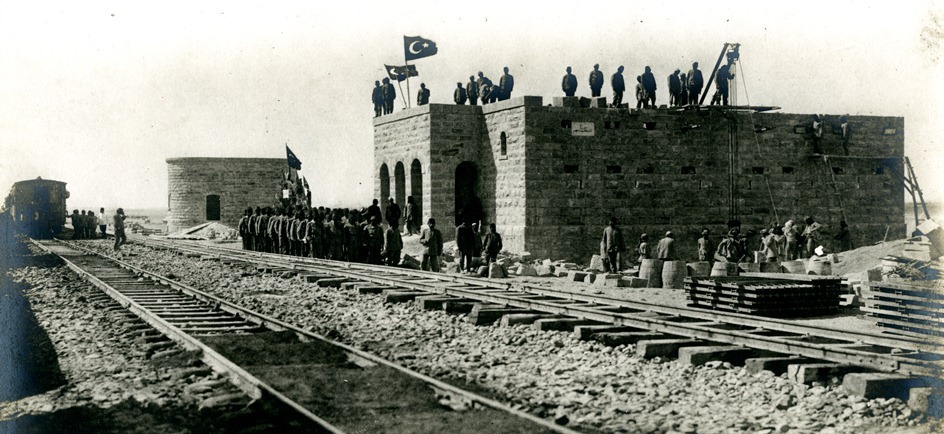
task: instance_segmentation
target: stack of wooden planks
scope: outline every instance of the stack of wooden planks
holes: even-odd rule
[[[734,277],[690,277],[684,280],[690,307],[694,307],[772,317],[798,317],[830,314],[838,312],[841,292],[841,278],[833,276],[818,276],[796,275],[781,273],[745,273],[745,275]]]
[[[862,309],[879,326],[889,332],[903,335],[926,338],[930,336],[937,337],[944,336],[944,288],[940,282],[922,282],[902,280],[897,282],[887,281],[869,283],[867,288],[863,288],[863,297],[866,305]]]

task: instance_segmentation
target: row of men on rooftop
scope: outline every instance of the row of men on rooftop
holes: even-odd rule
[[[494,83],[479,70],[478,77],[470,76],[467,84],[458,82],[453,94],[454,103],[460,105],[477,105],[480,100],[483,105],[509,99],[514,88],[514,78],[506,66],[498,84]],[[694,62],[691,69],[686,75],[677,69],[667,77],[670,106],[698,105],[704,84],[703,72],[698,69],[698,62]],[[375,117],[392,113],[397,94],[395,89],[389,78],[385,78],[381,81],[376,81],[372,94]],[[644,72],[636,77],[636,88],[637,108],[655,107],[657,84],[650,67],[646,66]],[[718,68],[715,78],[716,90],[710,105],[728,105],[729,91],[729,81],[735,78],[727,63]],[[626,87],[623,75],[624,67],[620,65],[610,79],[613,96],[612,107],[619,107],[622,103]],[[604,74],[596,63],[590,73],[588,81],[592,97],[600,97],[604,84]],[[578,81],[569,65],[562,79],[561,86],[565,96],[571,97],[576,96]],[[417,105],[425,105],[429,103],[430,91],[422,82],[417,95]]]

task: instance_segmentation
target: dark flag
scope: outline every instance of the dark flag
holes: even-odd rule
[[[435,42],[421,37],[404,36],[404,44],[405,60],[408,61],[436,55],[438,51]]]
[[[397,66],[385,65],[385,68],[388,73],[389,78],[393,80],[401,81],[401,82],[405,80],[409,77],[414,77],[418,76],[418,72],[415,65]]]
[[[297,170],[301,170],[301,162],[287,145],[286,146],[287,158],[287,162],[289,167]]]

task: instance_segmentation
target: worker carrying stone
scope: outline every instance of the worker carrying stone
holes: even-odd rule
[[[601,249],[603,254],[606,259],[604,262],[604,267],[606,272],[618,273],[622,267],[622,254],[626,249],[625,242],[622,231],[618,226],[618,221],[616,217],[611,217],[608,226],[604,229],[601,244]]]
[[[603,86],[604,79],[603,76],[603,72],[599,70],[599,65],[595,64],[589,76],[589,85],[591,89],[591,97],[599,97],[601,94],[601,90]]]

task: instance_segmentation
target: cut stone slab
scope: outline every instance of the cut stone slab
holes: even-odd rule
[[[569,270],[574,270],[579,268],[579,266],[575,263],[569,262],[565,262],[560,264],[560,268],[566,269]]]
[[[644,288],[648,286],[648,280],[643,278],[635,277],[623,276],[620,280],[620,287],[640,288]]]
[[[583,282],[588,274],[588,273],[580,271],[573,270],[569,270],[567,275],[568,281],[579,282]]]
[[[599,342],[605,345],[609,346],[630,345],[638,343],[640,341],[649,341],[672,338],[671,336],[657,332],[635,331],[624,331],[620,332],[609,332],[595,333],[591,335],[591,339]]]
[[[600,274],[596,276],[596,280],[592,283],[597,286],[612,287],[619,287],[621,280],[622,276],[620,274],[606,273],[604,274]]]
[[[862,396],[867,399],[882,398],[897,398],[903,400],[909,400],[909,392],[910,388],[925,386],[925,382],[918,378],[899,374],[887,373],[849,373],[843,379],[842,387],[847,394]]]
[[[751,374],[755,374],[765,370],[770,371],[779,376],[787,372],[789,366],[807,363],[821,363],[821,361],[794,356],[789,357],[762,357],[750,358],[745,360],[745,367]]]
[[[799,383],[808,384],[815,382],[824,382],[834,377],[838,378],[852,373],[869,372],[871,369],[861,366],[830,363],[818,363],[816,364],[801,364],[788,366],[788,378]]]
[[[641,340],[636,343],[636,354],[641,357],[647,358],[660,357],[677,357],[680,348],[695,346],[706,346],[712,344],[703,341],[692,339],[658,339],[654,340]]]
[[[599,271],[601,272],[605,270],[603,263],[603,257],[600,255],[592,255],[589,268],[590,270]]]
[[[504,266],[499,263],[489,263],[488,276],[490,278],[504,278],[508,276],[507,272]]]
[[[554,316],[550,314],[509,314],[501,317],[499,324],[502,326],[511,326],[521,324],[529,325],[541,319],[551,318]]]
[[[561,268],[559,269],[555,269],[554,274],[557,277],[568,277],[570,271],[566,269]]]
[[[586,325],[595,325],[599,323],[595,321],[575,318],[558,318],[539,319],[533,323],[533,329],[540,331],[573,331],[574,327]]]
[[[678,352],[678,359],[680,363],[696,365],[703,365],[709,362],[714,361],[728,362],[734,365],[741,365],[749,358],[772,354],[773,353],[737,346],[708,346],[706,347],[692,347],[680,348]]]

